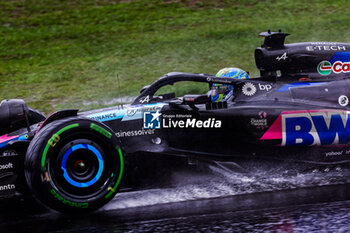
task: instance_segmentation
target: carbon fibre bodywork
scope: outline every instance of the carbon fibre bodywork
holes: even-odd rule
[[[186,164],[192,161],[231,161],[238,163],[243,160],[276,160],[290,162],[299,162],[317,165],[348,164],[350,160],[350,111],[349,107],[350,87],[350,44],[327,42],[314,42],[283,45],[286,34],[279,32],[274,33],[266,32],[264,44],[255,51],[256,63],[262,76],[245,80],[217,77],[213,75],[174,72],[164,75],[149,86],[143,88],[132,104],[100,109],[79,113],[75,110],[68,110],[57,112],[43,122],[39,116],[33,120],[27,119],[27,114],[23,106],[23,114],[18,110],[14,119],[21,121],[21,127],[10,126],[0,140],[0,196],[10,196],[25,192],[25,180],[23,174],[24,159],[28,147],[36,133],[45,125],[58,120],[77,115],[95,120],[109,127],[119,140],[125,156],[127,172],[125,178],[138,178],[143,175],[134,170],[152,160],[151,170],[158,165],[158,161],[164,159],[174,166],[173,159],[179,159]],[[163,87],[182,82],[201,83],[207,84],[208,93],[197,94],[189,93],[183,96],[177,96],[171,92],[157,96],[157,91]],[[210,102],[213,84],[219,84],[233,86],[233,96],[226,102]],[[7,119],[7,115],[0,115],[0,119]]]
[[[147,152],[185,156],[198,159],[229,160],[238,157],[245,158],[249,157],[259,159],[279,159],[317,163],[348,162],[345,149],[347,145],[339,145],[335,135],[340,135],[343,144],[348,144],[348,139],[344,136],[348,131],[348,106],[340,106],[339,97],[343,95],[349,95],[350,82],[347,77],[326,78],[321,80],[301,82],[292,78],[288,80],[284,79],[271,77],[246,80],[238,80],[227,78],[219,78],[212,75],[180,73],[171,73],[162,77],[141,94],[132,105],[83,113],[87,117],[103,122],[114,129],[127,153]],[[182,81],[199,82],[208,83],[208,86],[217,83],[234,86],[234,94],[232,100],[220,106],[216,103],[209,103],[195,104],[195,108],[184,102],[184,98],[173,98],[160,101],[160,98],[152,96],[160,87]],[[144,112],[154,112],[158,110],[161,114],[161,127],[157,129],[144,129]],[[300,127],[300,130],[291,129],[286,131],[285,119],[306,120],[306,126],[293,123],[293,127]],[[193,120],[204,122],[210,120],[209,127],[192,125]],[[329,152],[339,152],[344,151],[343,156],[330,156]],[[329,126],[326,130],[321,128],[322,122]],[[183,127],[173,122],[185,122]],[[145,103],[141,103],[145,98],[150,100]],[[220,122],[220,126],[214,127],[216,122]],[[342,120],[342,127],[337,124]],[[250,94],[247,86],[251,87]]]

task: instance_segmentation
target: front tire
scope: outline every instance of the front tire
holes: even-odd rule
[[[122,150],[119,142],[110,128],[96,121],[81,117],[71,117],[55,121],[47,125],[37,133],[28,148],[25,160],[25,174],[28,185],[34,196],[37,199],[46,206],[62,212],[84,212],[96,210],[113,198],[117,191],[122,177],[124,165]]]

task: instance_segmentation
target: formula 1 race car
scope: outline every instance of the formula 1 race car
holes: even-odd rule
[[[32,193],[37,200],[50,208],[65,212],[81,212],[95,210],[111,200],[123,184],[128,184],[129,179],[143,178],[149,171],[161,169],[158,162],[162,160],[172,161],[175,157],[190,163],[194,161],[232,161],[237,163],[246,159],[292,161],[314,164],[345,164],[350,162],[350,122],[349,113],[350,79],[350,44],[330,42],[316,42],[284,44],[286,33],[269,31],[259,34],[265,38],[264,44],[255,50],[255,62],[262,76],[256,78],[244,79],[236,79],[204,74],[181,73],[177,72],[164,75],[152,84],[143,88],[132,104],[113,107],[78,113],[78,110],[65,110],[57,112],[47,118],[38,111],[28,108],[23,100],[3,100],[0,106],[0,177],[0,193],[1,197]],[[234,91],[227,101],[212,102],[212,97],[222,92],[229,88]],[[143,165],[148,165],[149,170],[143,170]],[[188,93],[180,93],[185,90],[193,90]],[[177,84],[181,88],[174,88]]]

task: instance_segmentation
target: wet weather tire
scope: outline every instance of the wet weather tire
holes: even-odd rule
[[[37,199],[46,206],[62,212],[86,212],[98,209],[114,197],[118,189],[123,172],[123,156],[119,141],[111,130],[106,126],[96,121],[81,117],[71,117],[52,122],[47,125],[37,133],[31,142],[25,158],[25,174],[28,185],[34,196]]]

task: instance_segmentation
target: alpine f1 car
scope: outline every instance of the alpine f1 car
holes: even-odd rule
[[[142,171],[142,165],[148,164],[154,170],[158,170],[158,159],[182,158],[189,162],[199,160],[223,161],[227,160],[239,162],[246,159],[292,161],[315,164],[345,164],[350,162],[350,122],[349,113],[350,79],[350,44],[330,42],[315,42],[284,44],[286,33],[269,31],[259,34],[265,38],[263,45],[255,50],[255,62],[261,74],[259,78],[237,79],[205,74],[181,73],[177,72],[164,75],[152,84],[143,88],[132,104],[79,113],[75,110],[58,111],[47,118],[39,112],[27,107],[23,100],[3,100],[0,106],[0,177],[0,196],[9,196],[32,193],[37,200],[50,208],[65,212],[81,212],[95,210],[113,198],[122,184],[127,184],[129,179],[140,178],[148,172]],[[202,93],[196,93],[197,89],[182,96],[176,96],[171,87],[179,83],[205,85],[206,90]],[[222,94],[228,90],[233,91],[227,100],[213,101],[213,97]]]

